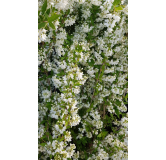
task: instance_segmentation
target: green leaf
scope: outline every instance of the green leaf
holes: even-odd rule
[[[52,136],[50,134],[49,137],[50,141],[52,141]]]
[[[61,141],[65,140],[64,139],[64,137],[59,140]]]
[[[48,75],[47,78],[52,78],[52,75]]]
[[[49,15],[50,11],[50,8],[45,12]]]
[[[75,86],[81,86],[83,84],[77,83],[75,83]]]
[[[98,77],[98,73],[97,71],[95,75],[96,77],[97,79]]]
[[[128,99],[127,101],[128,97],[128,92],[125,97],[125,100],[128,104]]]
[[[102,133],[102,137],[105,138],[108,133],[108,131],[103,131]]]
[[[51,22],[58,19],[58,17],[59,17],[61,16],[54,13],[51,17],[48,18],[48,21]]]
[[[63,72],[61,72],[56,75],[58,76],[62,76],[66,74]]]
[[[87,63],[91,66],[93,66],[95,62],[94,61],[92,58],[90,62]]]
[[[84,151],[85,159],[89,159],[88,158],[86,151]]]
[[[43,28],[46,26],[47,22],[43,22],[43,23],[38,24],[38,29]]]
[[[51,123],[51,118],[49,118],[49,126]]]
[[[90,131],[90,127],[89,126],[85,126],[86,131],[90,132],[88,131]]]
[[[101,133],[96,137],[102,137],[102,133]]]
[[[53,33],[56,37],[56,33],[55,30],[53,30]]]
[[[65,126],[68,126],[68,122],[65,122]]]
[[[39,78],[38,81],[42,81],[43,79],[44,78]]]
[[[104,73],[105,67],[105,65],[102,66],[102,70]]]
[[[106,137],[106,136],[108,133],[108,131],[103,131],[96,137],[102,137],[102,138]]]
[[[54,13],[55,9],[55,7],[52,8],[52,13]]]
[[[89,112],[91,111],[91,108],[90,108],[86,111]]]
[[[119,7],[115,7],[115,11],[123,10],[123,9],[120,5]]]
[[[46,12],[47,4],[47,0],[45,0],[43,5],[42,8],[42,12],[44,15],[45,10]]]
[[[96,92],[93,94],[96,96],[99,94]]]
[[[81,141],[84,146],[87,142],[86,138],[84,136],[81,140]]]
[[[46,135],[45,135],[40,138],[41,139],[45,139],[46,137]]]
[[[121,4],[121,0],[114,0],[113,5],[116,6]]]
[[[119,117],[120,112],[119,111],[116,106],[115,108],[114,106],[115,112],[117,115],[119,119]]]
[[[40,124],[42,124],[46,122],[44,119]]]
[[[53,23],[51,22],[49,22],[50,27],[53,29],[55,29],[55,27]]]
[[[99,80],[102,81],[102,79],[101,79],[104,73],[105,72],[101,72],[100,77],[99,75]]]
[[[46,106],[50,111],[51,109],[52,106],[51,105],[52,103],[51,102],[47,102],[46,105]]]
[[[44,147],[46,144],[47,143],[41,143],[40,145]]]
[[[118,100],[115,101],[116,105],[121,106],[121,102]]]

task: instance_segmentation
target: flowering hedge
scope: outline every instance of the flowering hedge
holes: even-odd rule
[[[118,0],[40,0],[38,4],[38,95],[39,104],[38,111],[38,156],[40,160],[54,159],[57,160],[79,160],[83,159],[90,160],[116,160],[127,159],[128,153],[127,141],[128,127],[128,112],[126,107],[128,96],[128,26],[128,7],[124,1]]]

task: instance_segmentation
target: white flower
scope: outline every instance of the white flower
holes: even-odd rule
[[[78,0],[79,2],[79,4],[82,4],[86,1],[84,0]]]
[[[59,24],[60,24],[58,20],[54,22],[55,30],[57,30]]]
[[[65,21],[65,26],[70,26],[74,24],[75,22],[75,18],[77,17],[72,17],[68,19]]]
[[[78,153],[74,153],[73,158],[73,160],[78,160],[79,156],[79,151],[76,152]]]
[[[72,102],[72,98],[68,98],[68,102],[71,103]]]
[[[39,29],[38,32],[38,42],[41,43],[41,42],[46,40],[46,30],[44,29]]]
[[[117,23],[120,19],[120,17],[119,16],[113,16],[113,17]]]
[[[126,6],[123,10],[126,15],[128,15],[128,5],[126,5]]]
[[[77,139],[81,139],[83,136],[83,134],[79,133],[77,137],[75,138]]]
[[[56,75],[52,77],[52,80],[55,86],[56,87],[57,87],[61,86],[61,82],[56,78]]]
[[[90,18],[91,13],[89,9],[83,10],[85,9],[82,9],[82,14],[83,12],[82,18],[83,16],[86,20],[89,16]]]
[[[113,73],[114,71],[114,67],[110,68],[108,68],[103,72],[106,73]]]
[[[77,94],[80,92],[79,88],[74,88],[73,91],[76,95]]]
[[[72,73],[68,76],[72,79],[74,78],[74,75]]]
[[[38,138],[41,138],[44,134],[44,126],[42,125],[41,124],[38,130]]]
[[[78,71],[75,73],[77,74],[77,78],[78,80],[82,80],[83,79],[82,75],[83,77],[83,73]]]
[[[93,137],[92,136],[92,133],[91,132],[87,132],[86,136],[89,138]]]
[[[96,72],[92,69],[94,68],[90,68],[87,72],[91,77],[95,77],[94,73]]]
[[[71,136],[71,132],[67,131],[66,130],[65,137],[66,142],[67,141],[71,141],[72,137]]]
[[[58,3],[54,6],[59,10],[63,10],[67,9],[68,1],[69,0],[58,0]]]
[[[91,0],[91,2],[92,4],[97,6],[101,5],[102,2],[101,2],[97,0]]]
[[[108,28],[108,32],[110,33],[114,30],[112,28]]]
[[[67,66],[65,61],[64,61],[60,63],[59,62],[59,66],[61,69],[65,69],[66,67]]]
[[[51,94],[51,91],[45,90],[43,92],[42,90],[42,95],[44,99],[49,98]]]

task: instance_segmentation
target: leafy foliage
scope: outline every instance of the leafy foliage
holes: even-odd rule
[[[127,8],[120,0],[108,1],[102,1],[98,0],[92,1],[87,0],[75,1],[68,1],[66,0],[52,1],[43,0],[39,1],[38,22],[38,66],[39,71],[38,75],[39,91],[38,93],[39,105],[38,135],[39,159],[67,159],[76,160],[80,159],[85,160],[108,159],[127,158],[127,134],[128,108],[126,107],[128,103],[128,77],[127,73],[128,61],[128,48],[127,25],[128,19]]]

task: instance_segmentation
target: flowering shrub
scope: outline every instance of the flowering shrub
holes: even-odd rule
[[[118,0],[40,0],[38,3],[38,75],[39,83],[38,98],[39,102],[38,113],[38,148],[39,160],[53,159],[58,160],[79,160],[83,159],[92,160],[116,160],[127,159],[128,153],[127,141],[128,127],[128,115],[126,106],[128,95],[128,71],[127,73],[128,65],[128,30],[127,26],[128,22],[128,7],[124,1]]]

